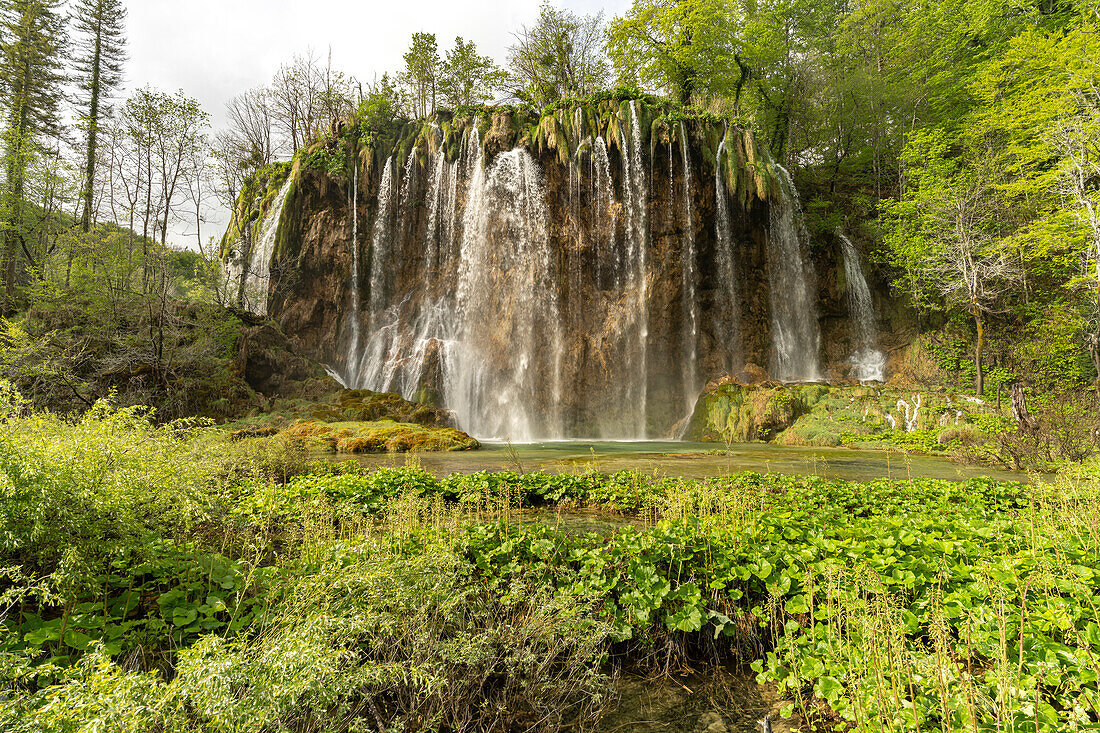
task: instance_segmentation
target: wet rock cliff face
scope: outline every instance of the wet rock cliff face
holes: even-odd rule
[[[634,438],[664,436],[689,413],[702,386],[719,375],[776,370],[780,349],[773,338],[783,319],[807,317],[811,336],[785,348],[804,351],[798,364],[816,364],[823,350],[816,311],[839,314],[845,308],[835,283],[820,290],[808,260],[792,269],[813,298],[807,314],[781,314],[775,300],[793,294],[771,287],[777,253],[768,236],[778,225],[771,213],[788,195],[777,169],[747,132],[718,123],[672,119],[639,103],[612,101],[535,118],[505,112],[406,125],[394,139],[367,149],[350,129],[296,163],[282,210],[266,216],[278,216],[267,308],[309,356],[328,364],[349,387],[391,391],[454,410],[462,427],[478,436],[527,440],[572,437]],[[847,349],[846,324],[839,318],[827,320],[829,354]]]

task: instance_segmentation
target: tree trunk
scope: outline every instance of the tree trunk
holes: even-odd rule
[[[1094,368],[1097,372],[1095,380],[1096,387],[1100,390],[1100,328],[1095,332],[1087,335],[1087,348],[1092,360]]]
[[[973,313],[976,325],[977,337],[974,354],[974,361],[976,370],[975,377],[975,385],[976,395],[980,397],[984,394],[984,377],[982,359],[984,348],[984,325],[981,318],[980,312],[974,309]]]
[[[1013,416],[1020,428],[1032,432],[1038,429],[1039,425],[1037,420],[1029,411],[1026,404],[1026,398],[1024,394],[1022,384],[1018,382],[1013,382],[1011,389],[1011,399]]]
[[[90,231],[92,220],[92,211],[99,117],[100,93],[101,84],[100,79],[102,60],[102,34],[101,29],[97,29],[92,67],[92,76],[90,88],[90,104],[88,122],[88,132],[86,152],[86,164],[83,197],[83,209],[81,221],[81,229],[86,233]]]

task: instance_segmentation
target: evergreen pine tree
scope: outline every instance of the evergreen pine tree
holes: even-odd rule
[[[86,127],[85,164],[82,194],[83,202],[81,225],[83,231],[88,232],[91,226],[98,137],[101,121],[108,113],[107,102],[122,82],[122,70],[126,58],[124,25],[127,11],[120,0],[77,0],[73,12],[73,27],[76,32],[74,55],[77,83],[83,97],[79,100]]]
[[[65,34],[57,0],[1,0],[0,8],[0,87],[7,125],[4,143],[6,179],[0,225],[0,235],[3,239],[3,270],[6,298],[4,309],[10,311],[14,306],[14,291],[20,254],[28,255],[23,211],[25,172],[39,140],[57,134],[59,102],[62,94],[62,58]]]

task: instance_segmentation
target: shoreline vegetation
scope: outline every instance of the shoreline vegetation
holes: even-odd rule
[[[146,411],[102,402],[78,419],[29,412],[10,389],[0,430],[5,618],[0,662],[10,694],[0,701],[0,727],[11,731],[66,730],[101,724],[113,730],[367,729],[506,730],[577,728],[597,731],[625,670],[667,674],[734,664],[777,697],[778,720],[799,730],[846,727],[858,730],[1083,729],[1097,719],[1100,640],[1096,606],[1100,585],[1100,467],[1094,461],[1026,486],[983,479],[956,482],[922,479],[851,482],[750,472],[701,480],[666,479],[636,472],[563,474],[488,472],[435,478],[414,466],[366,470],[353,461],[317,463],[275,438],[230,441],[224,430],[191,419],[156,425]]]

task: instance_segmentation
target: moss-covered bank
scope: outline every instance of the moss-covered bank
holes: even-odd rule
[[[852,446],[901,449],[940,453],[977,445],[1010,426],[1010,421],[984,400],[943,390],[905,390],[883,387],[835,387],[823,384],[785,385],[766,384],[752,385],[725,380],[709,385],[697,402],[684,437],[691,440],[739,443],[759,441],[798,446]]]

